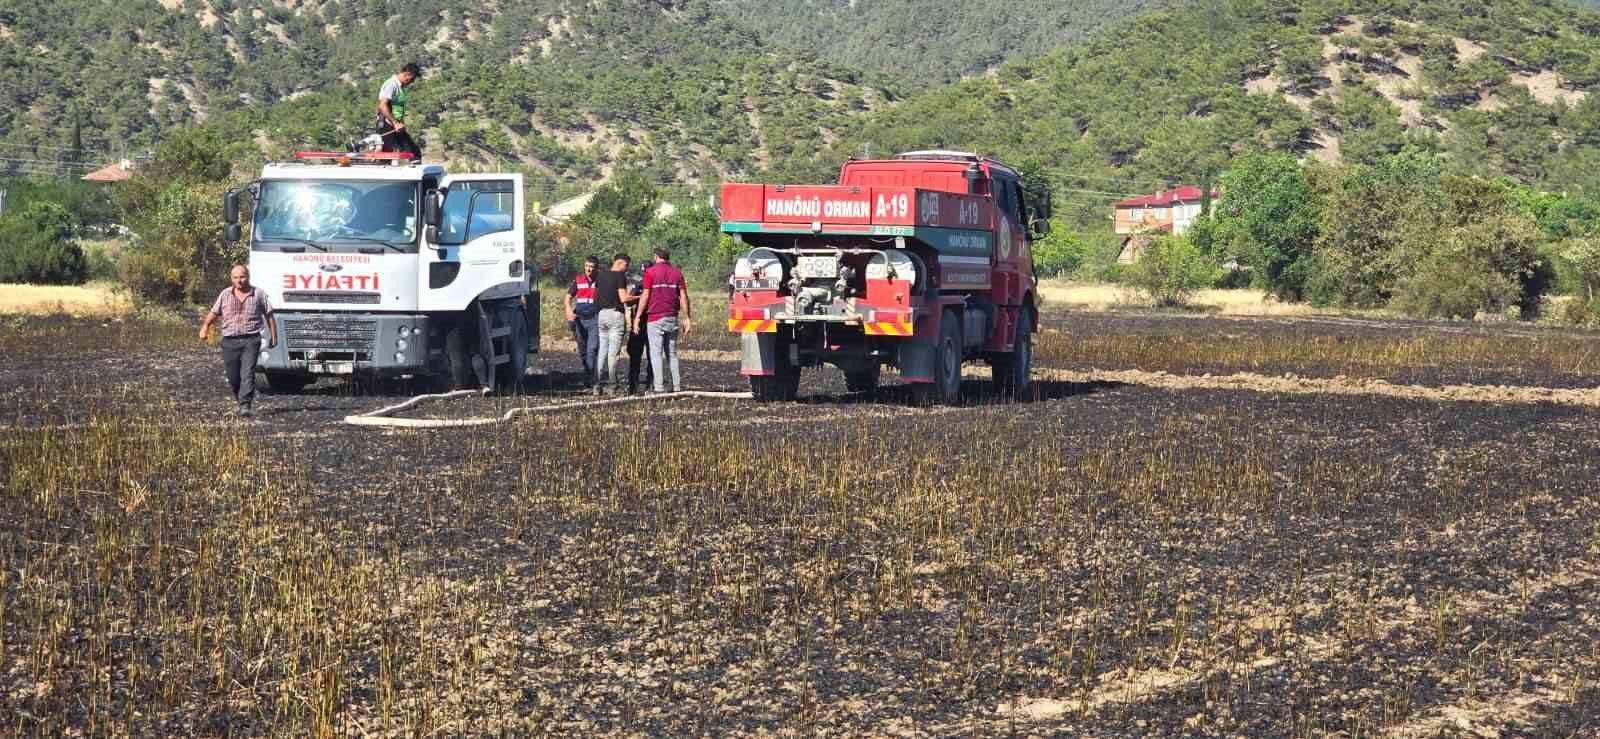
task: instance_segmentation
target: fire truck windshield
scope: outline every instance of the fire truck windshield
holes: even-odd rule
[[[256,249],[301,248],[307,243],[318,243],[335,250],[353,249],[379,243],[409,251],[416,248],[418,215],[417,202],[418,182],[269,180],[262,183],[254,221],[254,239]]]

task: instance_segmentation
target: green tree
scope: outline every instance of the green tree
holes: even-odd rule
[[[1397,281],[1418,263],[1438,236],[1444,194],[1440,185],[1443,164],[1438,156],[1418,149],[1407,149],[1370,165],[1359,165],[1329,172],[1316,242],[1316,269],[1308,290],[1313,302],[1351,306],[1374,307],[1386,304],[1392,297]]]
[[[1572,299],[1565,309],[1563,318],[1572,323],[1592,327],[1600,326],[1600,239],[1593,235],[1569,240],[1563,244],[1558,253],[1561,265]]]
[[[1084,265],[1090,256],[1090,246],[1078,232],[1069,228],[1058,220],[1052,219],[1050,232],[1045,237],[1035,241],[1032,247],[1033,265],[1042,276],[1060,276],[1074,272]]]
[[[1541,267],[1538,249],[1540,236],[1531,219],[1513,212],[1503,210],[1455,227],[1446,232],[1396,286],[1394,305],[1408,315],[1441,318],[1472,318],[1480,313],[1499,314],[1514,306],[1527,310],[1537,303],[1538,294],[1530,292],[1527,283],[1535,278]]]
[[[1252,269],[1259,287],[1284,300],[1301,300],[1312,268],[1312,245],[1317,232],[1318,206],[1306,174],[1290,154],[1256,154],[1240,156],[1221,178],[1223,192],[1214,237],[1227,245],[1228,253]]]
[[[635,231],[642,229],[653,220],[659,201],[659,193],[650,177],[640,170],[626,170],[618,173],[609,181],[597,190],[594,197],[576,219],[581,221],[603,215],[616,219],[626,227]]]

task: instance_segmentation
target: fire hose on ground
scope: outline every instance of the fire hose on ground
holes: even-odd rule
[[[350,425],[416,429],[477,427],[508,422],[519,415],[536,415],[560,412],[578,408],[599,407],[632,403],[697,398],[748,400],[754,396],[749,392],[701,391],[694,390],[585,400],[554,404],[511,408],[499,416],[452,419],[393,418],[392,415],[431,401],[490,394],[488,389],[473,389],[441,393],[420,395],[399,403],[363,413],[346,416],[343,422]]]

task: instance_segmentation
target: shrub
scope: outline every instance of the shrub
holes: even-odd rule
[[[205,183],[195,184],[172,183],[161,191],[138,239],[131,243],[122,258],[121,273],[124,281],[137,298],[165,304],[206,301],[226,284],[229,268],[246,257],[241,244],[227,245],[221,239],[222,225],[219,204],[226,185]]]
[[[1158,305],[1177,306],[1186,304],[1194,292],[1209,286],[1216,280],[1218,269],[1214,262],[1183,237],[1168,236],[1158,239],[1149,246],[1138,261],[1126,270],[1125,282],[1143,293]]]
[[[154,244],[141,244],[131,247],[120,260],[119,271],[121,279],[137,299],[167,306],[179,305],[185,302],[203,302],[206,285],[201,272],[190,258],[191,254],[179,240],[169,240]]]
[[[111,242],[84,243],[84,249],[87,262],[87,278],[91,280],[104,280],[113,281],[119,278],[119,267],[120,249]]]
[[[73,220],[63,205],[48,201],[35,201],[0,219],[0,282],[18,282],[44,284],[80,284],[88,276],[88,266],[82,249],[72,238]]]

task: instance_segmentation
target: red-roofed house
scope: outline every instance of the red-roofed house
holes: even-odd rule
[[[1182,234],[1200,213],[1203,194],[1201,187],[1181,186],[1164,192],[1131,198],[1114,203],[1116,233],[1124,235],[1154,230],[1165,225],[1173,233]]]
[[[130,160],[122,160],[84,175],[81,179],[85,181],[110,183],[125,181],[131,177],[133,164]]]
[[[1123,248],[1118,261],[1124,265],[1135,262],[1153,237],[1162,233],[1183,234],[1202,210],[1203,188],[1192,186],[1181,186],[1163,192],[1125,199],[1114,204],[1114,232],[1123,236]]]

